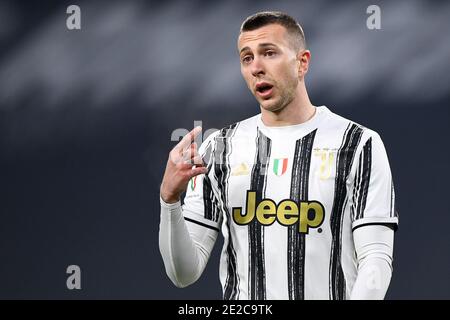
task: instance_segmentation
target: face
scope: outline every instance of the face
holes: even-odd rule
[[[297,58],[297,53],[289,42],[287,31],[283,26],[276,24],[270,24],[255,30],[241,33],[238,40],[238,48],[240,56],[241,68],[241,72],[249,88],[263,109],[274,112],[281,110],[286,106],[294,99],[299,81],[299,72],[300,62]]]

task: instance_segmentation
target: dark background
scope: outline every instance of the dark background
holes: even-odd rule
[[[240,1],[183,1],[162,3],[149,1],[0,1],[0,298],[63,299],[81,298],[92,299],[218,299],[222,297],[218,274],[218,259],[222,243],[218,241],[205,273],[197,283],[185,289],[175,288],[166,276],[158,246],[159,214],[159,187],[168,153],[174,143],[170,135],[178,128],[192,129],[195,121],[201,121],[204,129],[219,128],[258,113],[260,109],[241,78],[236,47],[239,26],[245,17],[259,10],[282,10],[297,18],[303,26],[313,56],[306,82],[313,105],[326,105],[333,111],[380,132],[387,149],[395,182],[400,224],[395,240],[394,271],[387,299],[450,299],[449,165],[450,40],[450,3],[418,1],[260,1],[256,4]],[[66,289],[66,267],[72,264],[80,265],[82,290]],[[81,7],[81,30],[66,29],[66,7],[74,3]],[[366,9],[372,3],[381,7],[381,30],[368,30]]]

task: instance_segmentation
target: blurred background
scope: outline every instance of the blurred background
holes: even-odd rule
[[[395,182],[400,224],[395,240],[394,271],[387,299],[450,299],[450,210],[447,202],[449,174],[450,67],[450,3],[446,1],[325,1],[260,1],[256,4],[243,1],[0,1],[0,299],[222,299],[218,274],[219,258],[222,241],[218,241],[205,273],[197,283],[185,289],[175,288],[166,275],[158,247],[159,213],[159,187],[168,153],[174,144],[170,136],[176,128],[192,129],[195,121],[201,121],[204,129],[219,128],[258,113],[259,107],[241,78],[236,43],[240,24],[249,15],[261,10],[279,10],[289,13],[303,25],[312,59],[306,82],[313,105],[326,105],[333,111],[380,132],[387,149]],[[66,9],[71,3],[81,7],[81,30],[68,30]],[[81,290],[68,290],[66,268],[73,263],[81,268]],[[366,9],[373,3],[381,8],[381,30],[368,30]]]

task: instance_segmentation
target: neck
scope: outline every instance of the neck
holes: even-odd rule
[[[275,111],[271,111],[261,108],[261,118],[263,122],[266,126],[286,126],[299,124],[303,123],[307,121],[313,117],[315,113],[315,108],[310,101],[307,93],[305,87],[299,84],[295,97],[291,102],[280,110]]]

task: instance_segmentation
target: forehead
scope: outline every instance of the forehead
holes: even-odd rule
[[[287,30],[283,26],[276,24],[270,24],[254,30],[242,32],[238,38],[238,48],[239,52],[243,47],[248,47],[252,49],[257,47],[261,43],[273,43],[277,45],[287,45],[287,41],[286,36]]]

